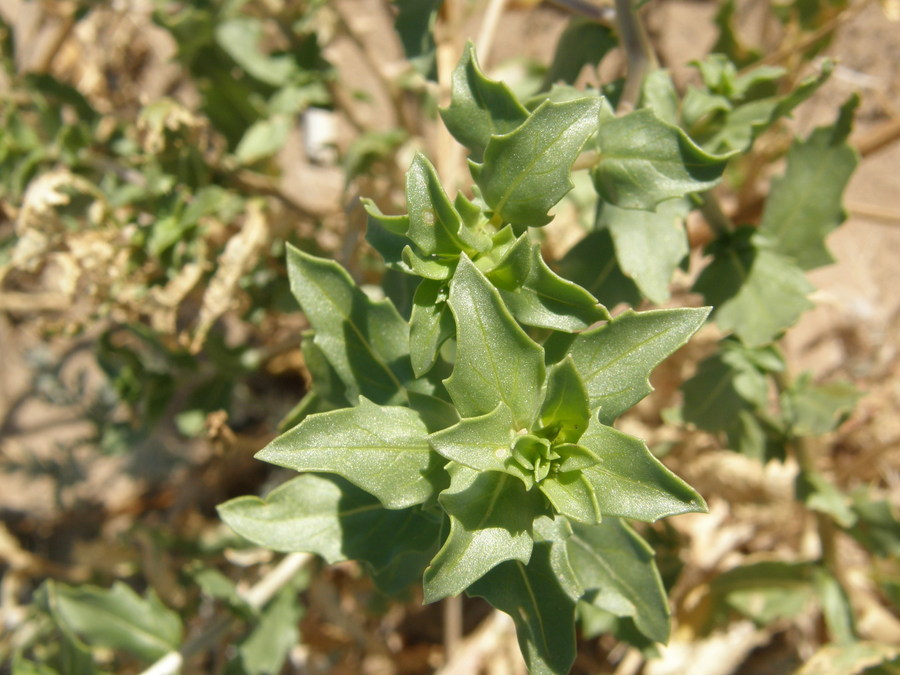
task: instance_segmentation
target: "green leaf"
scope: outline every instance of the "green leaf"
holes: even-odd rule
[[[427,279],[421,282],[414,295],[412,311],[409,323],[410,337],[410,354],[413,371],[417,377],[421,377],[433,367],[438,357],[439,351],[444,342],[455,334],[452,315],[447,304],[447,285],[441,282]]]
[[[652,548],[628,526],[617,518],[608,518],[600,525],[572,524],[573,533],[566,543],[569,561],[585,591],[594,591],[591,604],[620,617],[630,617],[641,632],[653,641],[667,643],[670,629],[670,619],[667,599],[655,562]]]
[[[476,182],[481,189],[484,200],[492,210],[494,219],[521,227],[540,227],[550,222],[549,210],[574,186],[569,177],[570,168],[587,140],[596,130],[600,98],[587,97],[562,103],[545,102],[532,113],[527,120],[510,133],[491,137],[485,149],[483,163],[472,166]]]
[[[845,528],[851,527],[857,522],[857,517],[850,505],[850,500],[836,485],[817,472],[801,470],[796,479],[795,488],[797,499],[803,502],[808,508],[831,516],[838,525]]]
[[[761,562],[741,566],[724,572],[712,581],[711,588],[714,603],[720,602],[744,615],[759,626],[765,626],[780,618],[790,618],[803,611],[814,598],[815,592],[811,582],[815,566],[809,563]]]
[[[747,456],[765,462],[771,459],[784,459],[786,432],[783,421],[769,414],[769,373],[783,371],[784,365],[774,346],[750,349],[734,339],[726,339],[721,344],[719,351],[701,362],[695,375],[682,385],[684,404],[682,415],[684,421],[711,432],[724,431],[727,435],[730,448]]]
[[[857,517],[856,525],[847,531],[870,551],[876,555],[884,557],[895,556],[900,556],[900,517],[895,506],[886,500],[874,499],[867,488],[863,487],[853,492],[853,509]]]
[[[402,261],[402,250],[413,242],[406,236],[409,228],[409,217],[405,215],[390,216],[382,213],[374,202],[368,199],[361,200],[367,216],[366,240],[382,257],[389,268],[409,273],[409,269]]]
[[[269,675],[281,672],[283,666],[291,650],[298,644],[300,635],[298,624],[303,615],[303,611],[298,601],[298,590],[289,585],[276,595],[263,611],[259,621],[252,630],[237,646],[238,656],[240,663],[240,672],[250,675]],[[231,670],[225,669],[228,675]]]
[[[674,271],[690,251],[684,221],[690,209],[689,203],[682,198],[660,203],[655,211],[624,209],[605,203],[601,204],[597,225],[608,228],[615,246],[617,260],[622,273],[634,281],[644,296],[655,303],[663,303],[670,298],[669,288]]]
[[[530,115],[506,85],[486,78],[480,69],[475,54],[474,47],[470,41],[451,77],[451,105],[440,111],[445,125],[452,135],[463,145],[469,149],[473,160],[480,163],[491,136],[508,133],[519,127]]]
[[[334,408],[348,407],[350,403],[345,394],[346,388],[340,375],[328,360],[326,356],[315,340],[315,331],[304,331],[301,343],[301,349],[304,360],[304,364],[312,379],[313,391],[330,406]],[[293,426],[302,420],[297,419]]]
[[[550,543],[536,544],[530,561],[527,565],[517,561],[504,562],[496,567],[469,588],[468,594],[484,598],[493,606],[510,615],[515,621],[519,645],[532,675],[556,675],[569,672],[576,654],[574,619],[575,603],[568,595],[551,563]]]
[[[831,263],[833,259],[825,246],[825,237],[845,220],[846,214],[842,204],[842,194],[859,161],[858,152],[846,142],[852,125],[853,112],[859,103],[859,97],[855,94],[841,109],[838,120],[831,126],[818,128],[804,141],[795,143],[788,154],[786,171],[783,177],[773,180],[760,225],[760,232],[774,242],[779,253],[792,259],[803,269],[807,270]]]
[[[436,67],[436,45],[434,39],[434,26],[442,0],[393,0],[393,4],[398,8],[394,23],[394,27],[401,40],[406,58],[422,75],[430,79],[435,79]]]
[[[579,470],[567,472],[560,472],[547,478],[539,483],[538,487],[551,503],[557,512],[576,522],[591,524],[600,523],[603,514],[592,482]]]
[[[691,128],[691,135],[706,149],[711,152],[742,152],[748,149],[759,135],[781,118],[789,114],[794,108],[807,99],[829,78],[834,65],[825,61],[821,73],[805,79],[784,96],[778,96],[750,101],[737,106],[721,115],[713,124],[706,124],[710,128],[696,132]]]
[[[591,639],[604,635],[612,636],[616,641],[625,643],[637,649],[646,660],[661,658],[661,654],[656,642],[651,640],[638,630],[633,620],[628,617],[619,617],[588,602],[579,602],[577,606],[577,618],[582,639]]]
[[[668,124],[677,126],[679,121],[679,97],[668,70],[664,69],[655,69],[646,75],[642,84],[640,107],[651,109],[658,119]]]
[[[562,275],[578,284],[595,296],[601,299],[608,308],[623,303],[633,307],[641,303],[642,294],[632,279],[626,277],[619,266],[610,232],[607,228],[589,233],[567,253],[556,265]]]
[[[600,162],[591,170],[596,189],[603,199],[617,207],[653,211],[659,203],[713,187],[720,179],[730,155],[711,155],[695,145],[681,129],[661,121],[650,109],[642,109],[617,118],[607,104],[600,112],[600,124],[597,141],[601,155]]]
[[[531,556],[533,543],[531,531],[534,518],[542,511],[535,492],[528,493],[520,481],[505,473],[490,471],[480,472],[458,464],[450,464],[451,484],[438,498],[450,518],[450,534],[424,574],[425,602],[430,603],[445,597],[459,594],[497,565],[509,559],[527,563]]]
[[[260,120],[251,125],[241,139],[235,151],[236,158],[243,164],[249,164],[274,155],[282,149],[293,124],[292,119],[286,115],[277,115],[271,118]]]
[[[566,443],[577,443],[587,428],[591,417],[587,392],[579,374],[571,357],[567,357],[551,368],[547,378],[546,391],[538,420],[543,429],[550,432],[546,437]]]
[[[798,437],[822,435],[836,429],[852,411],[862,394],[854,385],[848,382],[834,382],[821,385],[816,385],[811,382],[810,374],[806,373],[798,377],[781,395],[780,400],[782,412],[791,434]]]
[[[376,498],[337,476],[304,474],[289,481],[270,492],[265,500],[251,496],[238,497],[218,506],[218,512],[223,521],[242,536],[259,545],[279,551],[303,551],[320,555],[330,564],[346,560],[364,560],[376,573],[390,567],[398,558],[414,552],[426,552],[429,557],[436,548],[440,527],[438,519],[418,508],[395,510],[384,509]]]
[[[484,235],[479,236],[463,225],[463,221],[441,186],[434,167],[421,153],[417,153],[406,175],[406,194],[409,213],[409,227],[407,234],[423,253],[427,255],[435,254],[456,255],[462,251],[472,255],[490,247],[490,239]]]
[[[220,601],[237,615],[245,619],[252,619],[257,612],[238,593],[234,582],[215,568],[207,567],[202,567],[200,561],[195,561],[188,570],[191,579],[200,589],[203,595]]]
[[[450,285],[449,303],[455,320],[457,337],[456,361],[452,376],[445,381],[447,390],[462,417],[472,417],[491,412],[502,400],[512,412],[515,424],[522,428],[528,428],[538,411],[540,392],[545,376],[542,348],[529,338],[510,315],[497,291],[463,254]]]
[[[297,426],[276,438],[255,455],[257,459],[302,472],[308,471],[336,473],[378,498],[386,508],[399,509],[426,502],[435,490],[427,475],[435,469],[425,426],[416,412],[406,407],[381,407],[361,397],[358,406],[309,416]]]
[[[736,65],[724,54],[711,53],[703,61],[695,61],[691,64],[698,69],[705,85],[711,92],[724,96],[730,100],[753,100],[760,97],[750,95],[752,89],[759,90],[761,84],[765,90],[770,92],[774,90],[775,82],[784,76],[786,72],[785,68],[763,65],[740,74]]]
[[[540,91],[547,91],[553,85],[559,82],[574,85],[585,65],[597,66],[604,56],[617,46],[617,39],[611,29],[595,21],[576,16],[572,18],[557,41],[556,50]]]
[[[409,391],[410,407],[418,413],[429,432],[435,432],[456,424],[460,419],[455,407],[445,399],[445,395],[441,397],[434,395]]]
[[[512,413],[508,407],[501,402],[493,411],[484,415],[462,419],[456,425],[433,434],[428,439],[434,450],[444,457],[479,471],[494,471],[511,473],[524,480],[525,474],[516,468],[516,464],[511,461],[511,445],[515,435]]]
[[[794,324],[803,312],[813,307],[807,296],[813,289],[800,268],[789,258],[782,255],[753,227],[742,227],[729,237],[720,239],[711,246],[713,261],[701,272],[692,290],[703,294],[706,302],[714,306],[713,318],[724,331],[733,331],[747,346],[762,346],[775,340],[785,329]]]
[[[854,642],[856,638],[856,630],[853,610],[846,592],[837,579],[825,567],[818,567],[814,572],[813,579],[817,597],[822,608],[823,615],[832,641],[841,644],[848,644]]]
[[[730,433],[735,427],[739,413],[745,410],[762,410],[767,406],[769,390],[766,374],[752,358],[753,350],[746,348],[731,339],[722,343],[720,350],[700,363],[695,375],[682,385],[684,400],[683,420],[708,431],[725,431]]]
[[[410,246],[405,246],[402,251],[401,256],[404,270],[412,274],[434,281],[445,281],[452,275],[456,260],[447,257],[435,255],[423,256],[418,253]]]
[[[654,368],[689,339],[702,325],[708,313],[708,308],[678,308],[636,313],[629,310],[618,316],[605,325],[577,334],[564,353],[570,353],[590,398],[590,407],[595,410],[600,405],[600,421],[608,424],[652,391],[648,377]],[[549,354],[552,350],[554,337],[545,345]]]
[[[84,664],[72,667],[70,663],[65,665],[68,666],[57,669],[43,663],[36,663],[25,658],[19,653],[14,654],[11,661],[10,668],[11,675],[60,675],[61,671],[69,675],[78,675],[97,672],[93,665],[93,661],[89,653],[84,652]]]
[[[298,70],[297,64],[288,55],[270,56],[260,51],[260,46],[264,41],[264,26],[261,20],[246,16],[227,20],[217,25],[215,29],[216,43],[248,73],[258,80],[274,87],[279,87],[287,83]]]
[[[584,329],[599,321],[610,319],[607,310],[586,290],[554,273],[546,264],[537,243],[532,243],[526,233],[521,235],[499,263],[487,273],[488,278],[498,289],[505,304],[518,321],[526,325],[570,332]]]
[[[408,326],[389,301],[372,301],[355,284],[347,272],[335,262],[311,256],[288,244],[287,260],[291,289],[315,331],[314,341],[338,374],[346,387],[345,397],[351,401],[362,395],[379,404],[405,403],[405,384],[413,380],[408,347]]]
[[[122,582],[117,582],[108,590],[89,585],[72,587],[49,580],[41,589],[40,602],[64,629],[78,635],[92,646],[127,651],[143,659],[154,660],[180,647],[182,626],[178,615],[166,607],[151,590],[143,598]]]
[[[602,514],[624,517],[651,522],[667,516],[685,513],[706,511],[706,505],[702,497],[652,455],[644,442],[594,420],[579,443],[595,454],[600,460],[598,464],[582,470],[582,475],[592,483]]]

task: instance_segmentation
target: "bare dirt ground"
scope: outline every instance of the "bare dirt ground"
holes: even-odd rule
[[[171,434],[137,450],[132,458],[102,456],[89,446],[70,447],[73,439],[88,434],[83,401],[66,400],[64,391],[35,396],[37,389],[56,385],[37,376],[41,366],[75,350],[61,377],[70,384],[84,372],[89,392],[99,378],[90,355],[90,334],[77,341],[44,338],[45,322],[7,313],[0,315],[0,566],[3,571],[3,611],[22,613],[17,602],[32,584],[49,575],[76,582],[142,567],[163,596],[179,597],[178,580],[153,555],[148,535],[133,535],[134,518],[147,518],[148,527],[168,518],[179,519],[183,532],[210,530],[213,504],[239,492],[254,464],[249,455],[263,444],[262,438],[239,438],[240,454],[217,469],[216,441],[187,444]],[[812,272],[816,304],[784,342],[792,369],[812,371],[816,378],[845,378],[867,392],[849,421],[818,447],[842,482],[872,481],[900,508],[900,297],[897,274],[900,255],[900,77],[900,23],[889,21],[883,8],[873,0],[841,26],[828,52],[839,64],[833,79],[794,116],[798,134],[832,121],[837,106],[856,90],[863,98],[852,140],[864,154],[845,196],[850,218],[828,239],[836,264]],[[292,672],[393,674],[430,672],[442,662],[440,610],[410,603],[372,618],[365,615],[372,594],[353,566],[341,566],[324,574],[303,624],[304,642],[294,661],[310,665]],[[683,557],[702,571],[720,568],[748,548],[799,553],[782,539],[804,531],[779,534],[779,525],[790,519],[791,470],[781,466],[754,467],[706,439],[699,442],[708,455],[679,461],[678,468],[710,501],[711,515],[679,518],[674,526],[692,542]],[[793,671],[798,645],[811,644],[817,628],[808,624],[761,631],[747,622],[709,640],[696,640],[690,629],[691,589],[681,588],[672,643],[643,673],[784,673]],[[98,25],[69,37],[80,45],[62,49],[54,72],[71,77],[85,94],[112,100],[99,78],[113,43],[138,39],[147,59],[140,81],[121,85],[152,99],[166,91],[178,74],[169,61],[175,46],[148,21],[148,5],[138,2],[113,34],[104,34]],[[681,84],[692,77],[688,62],[705,54],[715,38],[715,3],[657,0],[645,10],[663,62]],[[514,58],[548,59],[565,18],[545,5],[526,10],[524,3],[510,7],[487,66],[496,68]],[[467,647],[491,673],[523,673],[510,626],[500,621],[472,632],[486,613],[475,604],[466,606]],[[0,0],[0,13],[22,31],[20,63],[35,67],[50,49],[56,27],[41,3]],[[340,172],[333,168],[287,163],[284,183],[317,212],[340,211]],[[870,637],[900,644],[900,619],[873,601],[865,579],[859,579],[860,628]],[[639,672],[642,662],[601,640],[583,647],[575,673],[620,672]],[[330,55],[350,81],[366,79],[367,62],[354,46],[337,44]],[[345,0],[351,16],[372,22],[372,35],[384,29],[376,1]],[[750,40],[758,28],[754,6],[748,2],[739,15]],[[328,671],[317,654],[344,654]],[[190,494],[190,507],[206,509],[198,515],[177,508]],[[374,101],[364,115],[378,116],[384,104]],[[630,422],[646,435],[660,435],[637,420]],[[481,15],[475,15],[467,29],[476,37]],[[767,495],[769,507],[753,505],[761,493]],[[475,672],[462,665],[443,674]],[[400,52],[391,35],[384,49]],[[851,567],[858,552],[847,546]]]

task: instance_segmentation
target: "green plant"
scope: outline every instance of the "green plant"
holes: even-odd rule
[[[874,664],[896,657],[889,645],[859,641],[846,576],[836,553],[838,536],[853,535],[878,562],[882,592],[896,601],[897,521],[888,503],[861,487],[850,493],[820,469],[812,439],[836,429],[860,397],[853,385],[791,377],[777,341],[811,304],[805,272],[831,261],[824,238],[845,219],[840,197],[858,158],[848,143],[856,97],[840,108],[836,121],[791,144],[782,121],[828,79],[832,66],[802,79],[798,60],[777,68],[743,45],[731,27],[732,2],[720,11],[718,52],[696,63],[697,82],[680,93],[665,70],[656,69],[638,17],[627,2],[618,2],[618,30],[576,17],[566,30],[551,65],[534,76],[533,95],[520,97],[483,73],[469,44],[450,79],[451,101],[439,114],[446,129],[468,150],[472,184],[451,199],[426,155],[417,152],[405,176],[406,215],[386,215],[389,192],[367,173],[421,129],[407,107],[412,97],[424,112],[432,105],[424,79],[437,77],[435,31],[442,2],[398,2],[395,22],[410,68],[396,82],[381,76],[401,128],[368,131],[345,109],[360,133],[342,157],[347,199],[353,184],[368,193],[366,238],[384,265],[355,254],[351,221],[342,254],[291,231],[290,218],[310,215],[274,186],[275,157],[299,113],[311,105],[336,106],[335,74],[320,54],[319,13],[329,14],[328,3],[283,4],[273,16],[255,3],[158,4],[154,20],[179,40],[178,60],[199,94],[202,116],[167,98],[142,107],[136,125],[101,114],[75,89],[49,76],[21,77],[8,57],[3,68],[25,96],[4,102],[2,195],[28,207],[4,249],[3,281],[9,288],[58,259],[70,260],[96,301],[90,321],[103,319],[97,358],[109,380],[96,415],[97,445],[123,451],[171,415],[184,436],[198,435],[214,409],[249,407],[249,397],[232,395],[286,341],[265,335],[285,308],[288,284],[310,327],[302,336],[302,357],[313,382],[258,458],[300,473],[262,497],[242,496],[219,505],[221,519],[247,541],[291,554],[247,593],[215,568],[226,547],[248,545],[220,532],[208,547],[175,539],[195,561],[180,571],[192,600],[159,598],[148,574],[146,591],[46,582],[35,594],[33,627],[13,651],[15,672],[94,671],[98,653],[105,665],[158,660],[153,672],[170,671],[218,640],[236,645],[215,663],[229,672],[278,672],[297,640],[308,551],[331,563],[360,560],[381,592],[396,597],[421,581],[426,603],[468,593],[511,615],[530,671],[564,674],[576,658],[576,620],[584,637],[608,633],[649,655],[670,637],[669,593],[679,576],[678,537],[670,528],[644,524],[706,508],[703,498],[659,461],[662,451],[612,426],[651,391],[649,374],[712,318],[721,339],[682,388],[683,405],[665,414],[686,435],[705,430],[750,459],[796,462],[795,498],[816,520],[821,555],[797,560],[757,560],[709,575],[707,601],[690,619],[697,632],[712,631],[740,616],[769,627],[817,602],[828,634],[820,657]],[[777,17],[788,31],[804,30],[793,50],[807,57],[823,47],[841,3],[794,3]],[[627,54],[628,77],[593,90],[573,86],[584,65],[596,66],[616,45],[618,32]],[[574,204],[588,231],[558,260],[546,230],[564,201]],[[240,321],[253,328],[251,343],[228,347],[215,325],[242,298]],[[693,302],[671,283],[678,268],[691,272],[704,306],[634,311],[641,306]],[[84,252],[99,241],[121,272],[106,284]],[[685,221],[696,212],[707,224],[705,258],[693,257]],[[753,190],[768,165],[783,159],[785,168],[762,205]],[[46,367],[46,390],[65,400],[83,398],[81,385],[70,393],[56,369]],[[222,610],[204,631],[189,632],[209,603]],[[109,422],[115,401],[129,406],[131,424]],[[719,199],[730,192],[739,206],[727,217]],[[211,287],[199,304],[188,297],[203,281]],[[201,312],[186,330],[184,314],[197,303]],[[173,546],[159,530],[153,551]]]
[[[686,195],[709,189],[722,173],[727,158],[708,154],[647,108],[617,118],[604,97],[560,88],[526,108],[503,84],[489,80],[479,70],[471,45],[453,75],[453,103],[441,113],[448,128],[471,152],[472,197],[448,198],[427,158],[417,155],[406,177],[407,216],[384,216],[370,201],[368,239],[389,266],[417,280],[406,318],[390,299],[371,300],[336,263],[289,249],[288,268],[292,289],[312,327],[303,340],[314,385],[284,433],[258,454],[259,458],[303,473],[262,499],[247,496],[221,505],[220,516],[239,533],[268,548],[317,552],[331,562],[350,557],[366,561],[380,587],[393,592],[424,575],[424,596],[427,603],[464,592],[482,597],[514,617],[522,650],[533,672],[567,672],[575,656],[575,612],[582,601],[624,618],[650,641],[666,641],[669,628],[665,595],[648,546],[621,518],[647,521],[706,508],[701,497],[667,470],[639,440],[608,426],[649,392],[649,372],[701,326],[709,309],[629,310],[613,319],[588,291],[551,271],[528,230],[550,222],[549,210],[570,190],[569,170],[591,137],[599,151],[590,171],[598,190],[626,219],[626,207],[669,219],[684,217]]]

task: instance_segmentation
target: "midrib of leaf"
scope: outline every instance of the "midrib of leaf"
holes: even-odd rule
[[[475,529],[483,529],[482,527],[488,518],[492,515],[499,497],[506,482],[510,477],[506,474],[501,474],[500,479],[490,498],[488,505],[481,519]]]
[[[344,510],[338,510],[335,515],[339,518],[352,516],[371,511],[380,510],[385,509],[379,504],[371,504]]]
[[[363,346],[372,358],[381,365],[391,380],[396,386],[398,390],[404,391],[405,387],[396,377],[394,373],[379,354],[375,352],[370,344],[356,324],[349,315],[342,311],[341,307],[327,291],[325,287],[317,283],[313,282],[335,310],[336,314],[344,319],[344,320],[351,328]]]
[[[496,362],[492,354],[492,349],[485,349],[487,359],[490,365],[497,391],[501,401],[513,412],[514,421],[517,422],[516,415],[515,406],[510,405],[506,395],[505,388],[501,386],[500,378]],[[481,334],[482,342],[485,346],[489,345],[488,335],[488,331],[483,320],[483,316],[478,307],[477,303],[473,303],[474,308],[480,334]],[[488,380],[483,377],[480,370],[476,370],[480,378],[487,384],[491,384]],[[516,383],[518,381],[518,370],[515,374]]]
[[[734,249],[728,249],[728,258],[735,268],[741,280],[742,287],[745,285],[750,273],[750,269],[745,267],[740,257]]]
[[[587,379],[592,380],[596,377],[598,373],[608,370],[619,361],[631,355],[640,350],[640,348],[669,332],[667,329],[661,331],[648,337],[642,341],[634,345],[633,347],[617,356],[596,369],[589,374]],[[605,394],[600,398],[604,398],[614,394]],[[625,391],[627,388],[619,391]]]
[[[623,482],[640,487],[641,491],[653,491],[658,494],[669,495],[666,491],[657,489],[648,485],[643,481],[626,476],[620,473],[616,473],[607,469],[602,468],[600,465],[595,465],[594,467],[590,467],[589,470],[604,474],[615,478],[619,482]]]
[[[500,212],[508,201],[517,187],[530,175],[529,172],[543,157],[549,148],[558,141],[561,136],[565,134],[568,128],[562,130],[548,143],[543,146],[543,151],[536,155],[530,163],[526,165],[525,170],[519,172],[518,176],[513,180],[495,209],[495,212]],[[552,169],[541,173],[536,175],[552,173]],[[518,127],[513,133],[522,127]]]
[[[603,267],[593,283],[587,288],[596,298],[596,293],[600,290],[615,267],[615,258],[611,258],[607,264]]]
[[[539,627],[540,637],[543,648],[543,653],[547,654],[551,654],[542,617],[539,608],[539,604],[533,590],[532,585],[525,571],[525,567],[520,561],[515,561],[517,569],[522,578],[524,584],[530,601],[532,606],[532,612]]]

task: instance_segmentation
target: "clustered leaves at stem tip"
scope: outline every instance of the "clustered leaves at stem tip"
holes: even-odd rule
[[[700,327],[708,314],[707,308],[625,312],[614,319],[589,291],[552,271],[528,230],[551,221],[550,209],[571,189],[570,167],[585,145],[608,125],[622,126],[599,94],[587,93],[561,101],[546,100],[528,110],[503,84],[488,80],[479,70],[471,45],[453,75],[453,102],[442,114],[449,129],[472,153],[472,197],[448,198],[431,163],[421,154],[415,156],[406,178],[407,215],[388,216],[368,200],[368,239],[390,268],[418,281],[409,307],[400,311],[390,299],[371,299],[338,264],[289,248],[288,263],[291,286],[312,327],[304,338],[304,354],[314,377],[313,388],[296,413],[293,426],[259,453],[258,458],[304,473],[263,499],[244,497],[221,505],[220,514],[237,532],[275,549],[313,551],[332,561],[354,557],[367,563],[380,587],[393,591],[422,578],[427,602],[468,591],[514,616],[521,646],[533,672],[566,672],[574,656],[574,617],[579,602],[629,619],[651,640],[666,640],[669,610],[647,545],[618,517],[651,521],[673,514],[706,509],[702,498],[655,459],[643,442],[608,426],[617,416],[650,392],[649,372]],[[658,200],[704,188],[721,173],[722,161],[692,146],[683,133],[649,115],[615,132],[667,138],[692,156],[692,175],[668,168],[669,184]],[[615,157],[612,152],[593,169],[598,186],[631,195],[625,162],[648,168],[648,156]],[[324,490],[334,498],[313,498]]]

